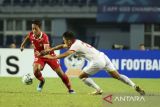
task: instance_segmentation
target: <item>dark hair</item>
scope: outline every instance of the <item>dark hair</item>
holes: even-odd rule
[[[67,31],[63,33],[63,37],[68,40],[72,40],[76,38],[75,37],[74,33],[70,31]]]
[[[37,20],[33,20],[32,23],[33,24],[37,25],[40,29],[41,27],[41,21]]]

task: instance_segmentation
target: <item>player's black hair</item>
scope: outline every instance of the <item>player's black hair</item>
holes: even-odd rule
[[[32,23],[33,24],[37,25],[40,29],[41,27],[41,21],[39,20],[33,20]]]
[[[76,38],[75,37],[74,33],[70,31],[67,31],[63,33],[63,37],[68,40],[72,40]]]

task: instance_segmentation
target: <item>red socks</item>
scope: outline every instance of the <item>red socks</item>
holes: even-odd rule
[[[68,89],[69,90],[71,90],[71,85],[68,77],[65,73],[61,78],[63,82]]]
[[[39,80],[41,81],[45,80],[44,79],[42,75],[41,72],[34,72],[35,77]]]
[[[64,75],[62,75],[61,79],[65,85],[68,89],[69,90],[71,90],[71,85],[68,77],[65,73]],[[44,79],[42,75],[41,72],[34,72],[35,77],[39,80],[41,81],[45,80]]]

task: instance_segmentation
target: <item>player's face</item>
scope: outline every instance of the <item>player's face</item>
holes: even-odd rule
[[[32,32],[35,33],[33,34],[37,36],[40,35],[41,31],[38,25],[34,24],[32,24]]]
[[[71,40],[68,40],[63,37],[63,40],[65,44],[69,47],[70,47],[72,43],[71,44]]]

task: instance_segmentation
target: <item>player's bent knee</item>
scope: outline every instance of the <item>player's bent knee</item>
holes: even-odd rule
[[[79,79],[82,79],[83,78],[80,74],[79,77]]]
[[[40,64],[34,64],[34,72],[38,72],[42,70],[42,68]]]
[[[79,76],[80,79],[87,78],[88,78],[88,74],[87,74],[84,72],[82,72]]]
[[[120,78],[119,74],[117,72],[113,72],[109,74],[114,78],[119,80]]]
[[[79,76],[80,79],[84,78],[82,74],[82,72]]]
[[[117,76],[111,76],[114,78],[119,80],[119,77]]]

